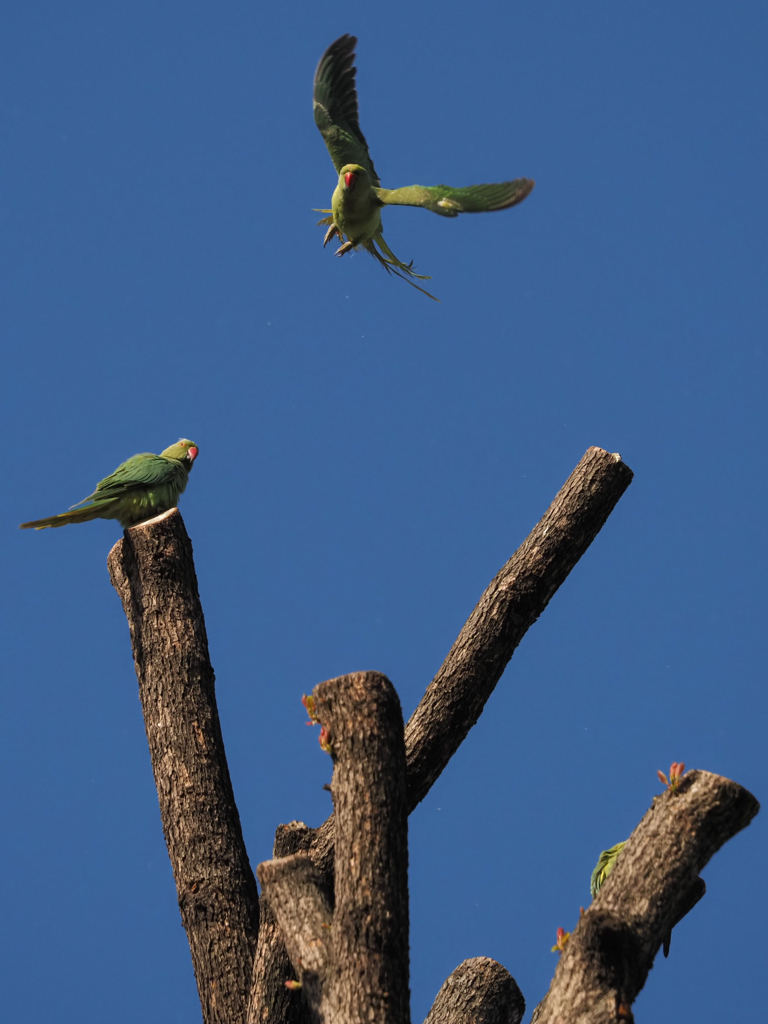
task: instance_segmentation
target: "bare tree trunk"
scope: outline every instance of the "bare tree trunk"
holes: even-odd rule
[[[139,690],[164,832],[174,874],[182,919],[189,941],[205,1024],[235,1024],[245,1021],[259,921],[257,888],[244,845],[221,734],[203,614],[199,598],[191,544],[179,512],[175,508],[160,517],[127,530],[109,554],[108,567],[128,619]]]
[[[318,1024],[408,1024],[410,1018],[407,859],[407,815],[405,751],[402,714],[396,692],[384,675],[367,671],[320,683],[314,690],[314,709],[328,734],[334,765],[332,788],[337,826],[334,912],[323,889],[323,875],[304,852],[262,864],[257,873],[283,933],[288,950]]]

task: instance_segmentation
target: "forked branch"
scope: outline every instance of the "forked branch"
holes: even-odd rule
[[[177,509],[128,531],[109,556],[109,569],[128,618],[148,739],[166,839],[176,881],[183,922],[188,935],[206,1024],[258,1024],[284,1015],[297,1022],[301,1013],[293,996],[283,989],[288,958],[266,899],[264,926],[254,958],[260,916],[255,884],[245,851],[221,737],[211,668],[190,543]],[[481,713],[517,645],[600,530],[632,478],[631,470],[616,455],[591,447],[566,482],[542,520],[488,587],[406,728],[407,785],[406,810],[412,809],[426,794]],[[321,886],[330,887],[333,881],[335,824],[333,816],[318,831],[302,830],[300,849],[306,849],[320,874]]]
[[[618,455],[591,446],[574,469],[539,522],[487,587],[406,726],[406,745],[409,810],[413,809],[426,795],[481,714],[520,641],[540,615],[599,532],[634,477],[631,470]],[[333,871],[333,820],[332,816],[317,831],[312,854],[323,870]]]
[[[593,447],[586,452],[532,532],[488,586],[406,727],[408,806],[411,811],[426,795],[481,713],[518,644],[597,535],[634,477],[618,455]],[[284,995],[275,993],[275,981],[284,976],[288,958],[284,946],[271,934],[260,934],[247,1024],[261,1024],[270,1017],[276,998],[284,1004]],[[332,815],[304,846],[329,882],[333,878],[335,823]],[[299,1023],[300,1008],[294,1001],[290,1022]]]

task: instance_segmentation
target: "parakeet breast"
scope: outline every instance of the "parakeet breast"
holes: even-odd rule
[[[381,218],[380,214],[381,204],[372,189],[362,186],[350,191],[340,184],[333,193],[332,206],[334,223],[341,233],[355,245],[362,244],[371,239],[381,227]]]

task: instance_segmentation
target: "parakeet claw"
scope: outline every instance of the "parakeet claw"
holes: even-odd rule
[[[339,234],[338,228],[332,223],[325,235],[323,243],[324,249],[330,240],[331,241],[335,236]]]
[[[349,240],[348,240],[336,251],[335,256],[343,256],[347,252],[353,249],[354,247],[353,243]]]

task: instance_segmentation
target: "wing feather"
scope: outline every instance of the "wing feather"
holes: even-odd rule
[[[482,184],[459,188],[442,185],[431,187],[415,185],[392,190],[380,188],[375,189],[381,201],[386,205],[399,205],[423,207],[443,216],[454,217],[461,213],[487,212],[504,209],[518,204],[528,196],[535,185],[532,179],[520,178],[512,181],[490,184]]]
[[[380,182],[369,153],[367,142],[359,126],[358,100],[355,81],[357,69],[354,65],[357,38],[346,33],[330,45],[320,59],[315,73],[313,89],[313,104],[315,121],[323,137],[337,172],[347,164],[359,164],[371,172],[375,185]]]
[[[153,487],[179,479],[184,480],[186,473],[181,462],[150,453],[143,453],[134,456],[122,463],[111,475],[100,481],[93,493],[76,504],[73,509],[93,501],[99,502],[121,497],[138,487]]]

